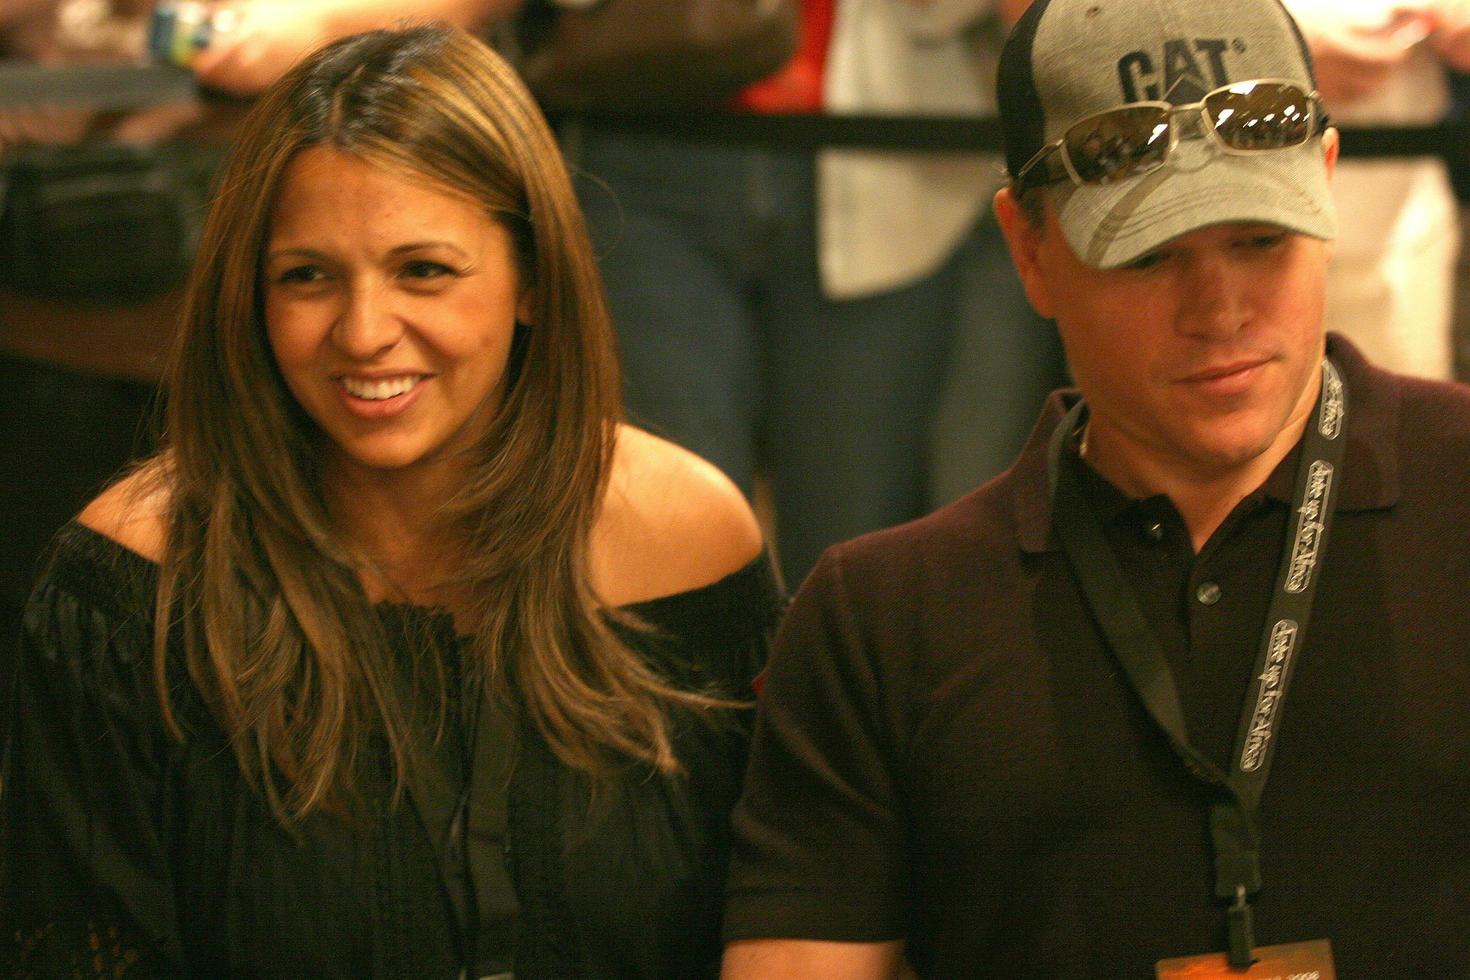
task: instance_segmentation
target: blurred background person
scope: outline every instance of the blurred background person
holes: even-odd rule
[[[986,155],[985,206],[960,264],[960,292],[954,345],[944,381],[930,449],[930,504],[936,507],[953,500],[1006,469],[1022,447],[1046,395],[1069,381],[1060,341],[1053,324],[1037,315],[1025,300],[988,200],[1004,181],[1002,157]],[[983,115],[995,115],[994,71],[1005,33],[1029,4],[1029,0],[1003,0],[995,5],[995,14],[968,35],[982,79]]]
[[[728,477],[686,451],[621,423],[614,341],[584,226],[553,136],[512,69],[469,34],[441,26],[355,36],[314,52],[262,96],[241,128],[205,227],[168,376],[163,449],[64,526],[28,611],[7,746],[0,848],[0,973],[10,976],[700,977],[716,973],[729,815],[745,763],[746,704],[780,603],[754,514]]]
[[[0,471],[13,475],[0,486],[0,509],[7,527],[0,541],[0,663],[8,661],[40,553],[54,531],[130,459],[149,448],[144,422],[179,307],[179,285],[216,152],[201,128],[199,106],[185,102],[127,114],[53,105],[0,109],[0,212],[26,209],[30,223],[22,228],[14,216],[0,225],[0,413],[7,434],[0,442]],[[0,58],[43,65],[140,61],[150,3],[114,0],[0,0]],[[152,147],[187,138],[183,153],[154,154]],[[35,273],[18,282],[21,268]]]
[[[631,415],[716,463],[750,493],[761,478],[770,487],[781,564],[789,583],[798,583],[827,544],[920,515],[932,503],[931,442],[959,322],[969,305],[982,215],[997,179],[985,158],[975,155],[770,148],[620,131],[587,118],[561,127],[567,152],[586,174],[578,188],[594,232],[625,359]],[[736,106],[760,113],[803,111],[910,114],[983,114],[992,104],[995,3],[982,0],[804,0],[797,57],[784,70],[738,94]],[[1024,303],[1010,279],[996,277],[981,330],[1013,331]],[[1034,412],[1027,394],[1017,394],[1022,416]],[[992,420],[968,417],[964,424],[984,431]]]
[[[1327,323],[1359,345],[1374,362],[1402,372],[1442,379],[1454,377],[1454,276],[1460,240],[1460,213],[1445,164],[1439,157],[1389,159],[1344,158],[1332,185],[1341,218],[1340,232],[1329,268]],[[1313,51],[1319,90],[1336,124],[1350,126],[1422,125],[1441,121],[1451,108],[1447,69],[1470,68],[1470,6],[1458,0],[1387,2],[1383,0],[1285,0]]]

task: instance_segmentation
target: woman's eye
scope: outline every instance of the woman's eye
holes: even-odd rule
[[[277,281],[284,284],[308,284],[318,282],[325,278],[325,273],[318,267],[310,265],[303,265],[285,269],[277,275]]]
[[[434,279],[443,276],[452,275],[455,271],[447,266],[440,263],[426,260],[416,260],[406,263],[402,268],[402,273],[406,278],[424,280]]]

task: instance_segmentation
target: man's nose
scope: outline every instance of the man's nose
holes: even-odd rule
[[[1234,335],[1249,322],[1251,301],[1249,270],[1242,269],[1226,256],[1208,254],[1190,257],[1180,284],[1181,294],[1177,328],[1183,333],[1204,338],[1226,338]]]

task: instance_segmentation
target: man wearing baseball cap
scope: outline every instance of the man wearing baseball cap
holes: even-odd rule
[[[1057,322],[1079,390],[1054,394],[1021,456],[1006,474],[929,518],[831,548],[795,598],[765,682],[730,879],[725,976],[733,978],[812,977],[1215,977],[1470,977],[1470,618],[1461,613],[1470,579],[1470,390],[1381,372],[1324,327],[1322,290],[1336,224],[1328,184],[1338,151],[1300,34],[1277,0],[1036,0],[1014,29],[1002,58],[998,90],[1011,182],[994,203],[1032,305]]]

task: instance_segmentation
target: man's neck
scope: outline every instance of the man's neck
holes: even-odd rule
[[[1162,493],[1168,496],[1179,512],[1189,532],[1193,551],[1198,554],[1220,526],[1240,502],[1264,483],[1279,461],[1279,456],[1268,465],[1257,465],[1212,479],[1162,479],[1152,482],[1153,489],[1144,491],[1140,496]]]
[[[1215,468],[1191,464],[1186,460],[1133,451],[1112,443],[1104,429],[1087,435],[1081,447],[1082,455],[1095,470],[1129,496],[1138,499],[1162,494],[1168,497],[1179,512],[1189,532],[1195,554],[1200,551],[1241,500],[1259,488],[1299,441],[1310,414],[1310,404],[1306,414],[1295,414],[1263,451],[1240,463]]]

